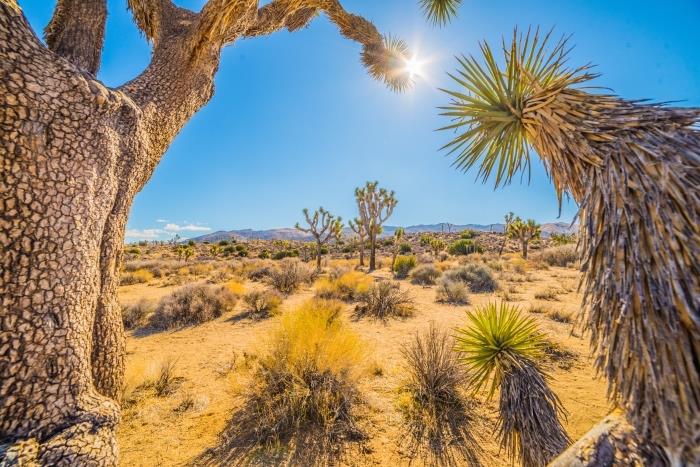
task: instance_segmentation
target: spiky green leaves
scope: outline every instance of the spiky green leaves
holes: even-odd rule
[[[476,391],[481,390],[490,380],[489,398],[502,383],[504,377],[515,368],[528,364],[541,355],[544,341],[535,320],[521,312],[519,308],[505,303],[490,303],[467,314],[468,326],[457,330],[456,347],[468,369],[471,376],[471,383]]]
[[[458,86],[455,90],[441,89],[452,98],[452,102],[443,108],[443,115],[449,117],[455,122],[440,129],[456,131],[457,135],[442,148],[457,156],[453,165],[465,171],[480,162],[479,176],[485,181],[494,173],[496,186],[509,183],[514,175],[525,169],[529,169],[529,149],[527,125],[528,103],[532,98],[554,93],[566,87],[591,78],[586,74],[580,73],[588,67],[570,70],[565,65],[568,52],[566,38],[560,39],[553,47],[549,48],[551,32],[542,37],[537,29],[532,35],[529,30],[524,36],[515,31],[510,45],[503,42],[502,49],[505,65],[501,67],[488,43],[480,43],[482,57],[479,61],[474,56],[458,58],[459,66],[456,74],[448,74]]]
[[[461,0],[420,0],[419,2],[428,20],[438,25],[443,25],[453,18],[457,14],[457,10],[461,4]]]
[[[411,71],[407,65],[410,58],[410,53],[407,45],[403,40],[389,36],[384,36],[382,42],[368,44],[364,46],[362,54],[362,61],[371,76],[378,80],[382,81],[391,89],[397,92],[405,91],[413,85],[413,79]]]

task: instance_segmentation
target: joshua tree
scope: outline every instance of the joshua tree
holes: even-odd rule
[[[398,254],[401,246],[401,242],[405,235],[405,228],[399,227],[394,231],[393,241],[394,243],[392,251],[392,255],[391,270],[394,270],[395,261]]]
[[[571,70],[566,65],[568,46],[564,39],[549,48],[549,35],[543,38],[539,33],[516,34],[503,48],[505,68],[500,68],[489,44],[482,44],[483,64],[471,56],[459,59],[458,90],[448,92],[453,100],[445,109],[445,114],[455,120],[447,127],[459,133],[446,147],[457,155],[457,166],[466,169],[480,162],[480,173],[485,179],[494,171],[497,185],[509,182],[517,172],[528,167],[530,147],[538,153],[551,177],[560,200],[568,192],[580,206],[579,250],[582,258],[585,321],[590,332],[598,370],[607,377],[611,396],[622,405],[637,434],[650,446],[654,443],[664,447],[673,462],[700,463],[700,453],[696,448],[700,427],[700,249],[700,109],[672,107],[627,100],[608,94],[596,94],[576,86],[595,77],[584,67]]]
[[[398,202],[393,191],[389,192],[383,188],[378,188],[378,182],[367,182],[365,186],[361,188],[356,188],[355,195],[358,206],[359,216],[366,231],[370,244],[370,257],[369,270],[374,271],[376,267],[376,240],[381,231],[383,223],[389,218]]]
[[[366,230],[363,223],[361,219],[355,217],[355,221],[351,220],[348,223],[351,230],[358,236],[359,244],[359,266],[364,266],[364,259],[365,245],[367,234]]]
[[[339,240],[342,233],[343,226],[341,217],[336,217],[321,207],[310,216],[309,210],[305,208],[303,212],[309,228],[302,228],[298,222],[295,227],[300,231],[311,234],[314,238],[316,243],[316,253],[317,271],[321,270],[322,247],[332,239]]]
[[[432,250],[435,257],[437,257],[441,251],[445,250],[446,246],[447,248],[447,243],[443,240],[439,238],[432,238],[430,241],[430,246]]]
[[[17,0],[0,0],[0,164],[3,168],[0,225],[0,285],[3,314],[0,329],[0,439],[14,444],[0,447],[1,456],[23,463],[116,464],[115,426],[119,418],[118,400],[124,373],[124,337],[120,310],[116,297],[125,226],[133,198],[146,183],[174,138],[191,117],[211,99],[222,48],[240,39],[259,37],[284,29],[295,31],[305,27],[317,14],[326,14],[344,37],[362,44],[362,60],[370,74],[397,91],[411,84],[405,43],[383,37],[371,23],[345,11],[338,0],[272,0],[259,7],[257,0],[209,0],[198,13],[178,7],[170,0],[127,0],[137,26],[153,45],[152,61],[143,73],[118,88],[108,88],[95,77],[101,60],[106,18],[106,0],[56,0],[56,10],[45,32],[46,46],[39,40],[22,13]]]
[[[528,253],[529,243],[534,239],[540,238],[541,230],[541,226],[532,219],[524,221],[517,216],[511,223],[506,233],[506,237],[513,238],[521,243],[522,258],[527,259]]]
[[[515,218],[514,213],[510,212],[503,217],[505,222],[504,227],[504,237],[503,242],[499,250],[499,256],[503,255],[503,251],[508,239],[508,235],[510,231],[510,228]]]
[[[468,313],[468,327],[458,330],[456,338],[456,350],[460,352],[469,372],[474,390],[479,391],[491,382],[487,393],[490,398],[500,388],[499,417],[497,431],[500,443],[512,458],[518,458],[524,467],[537,467],[545,465],[566,448],[570,441],[558,417],[566,413],[558,398],[547,384],[547,376],[537,365],[537,360],[541,358],[544,341],[535,320],[505,303],[499,305],[492,303]]]

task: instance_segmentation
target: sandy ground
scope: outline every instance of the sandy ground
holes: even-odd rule
[[[134,405],[126,408],[118,434],[122,466],[172,466],[187,465],[201,453],[217,444],[217,437],[240,401],[236,396],[236,386],[244,383],[235,372],[227,372],[231,362],[245,353],[264,352],[266,334],[276,325],[278,318],[256,321],[240,318],[244,306],[240,301],[235,310],[212,322],[179,331],[147,334],[142,332],[130,333],[127,340],[127,381],[134,384],[155,374],[159,365],[166,360],[176,360],[176,374],[185,379],[174,393],[165,397],[146,395]],[[464,324],[464,312],[470,307],[506,297],[526,310],[535,305],[576,315],[580,306],[580,296],[575,292],[579,275],[575,270],[553,267],[547,270],[532,270],[522,274],[501,273],[501,291],[492,294],[472,294],[470,306],[453,306],[435,303],[435,288],[424,288],[401,280],[401,287],[409,290],[416,303],[416,315],[408,319],[383,322],[368,320],[353,321],[350,315],[351,305],[347,305],[347,321],[367,342],[367,360],[382,369],[381,375],[367,376],[361,386],[367,402],[362,422],[370,438],[361,449],[354,450],[339,463],[346,465],[408,465],[410,460],[404,443],[403,420],[397,408],[397,388],[403,376],[400,348],[417,333],[427,330],[432,320],[441,329],[451,330]],[[553,321],[544,314],[534,314],[550,340],[577,355],[570,366],[547,362],[553,388],[569,413],[565,426],[570,436],[575,440],[611,410],[606,400],[604,381],[595,378],[588,354],[588,338],[572,331],[572,325]],[[511,465],[493,440],[497,405],[492,401],[479,400],[477,407],[479,418],[479,432],[487,466]],[[156,300],[177,288],[140,284],[120,288],[120,299],[125,305],[143,299]],[[284,300],[283,307],[286,312],[313,295],[313,289],[308,288]],[[537,300],[535,294],[554,287],[561,293],[553,300]],[[195,406],[185,411],[178,410],[184,400]],[[390,274],[386,270],[375,273],[376,278],[387,278]],[[412,465],[421,465],[422,461],[414,460]],[[245,284],[250,288],[259,284]]]

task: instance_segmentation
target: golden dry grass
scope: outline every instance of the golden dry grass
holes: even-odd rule
[[[265,320],[234,320],[247,306],[241,299],[234,309],[211,321],[177,331],[144,335],[130,332],[127,339],[127,378],[131,392],[144,381],[155,379],[161,363],[170,359],[177,361],[177,375],[185,378],[174,392],[162,398],[147,393],[125,408],[118,433],[122,466],[185,466],[216,445],[230,418],[243,402],[239,396],[250,384],[251,370],[269,349],[269,336],[292,311],[316,294],[313,286],[303,285],[298,291],[284,298],[278,314]],[[429,329],[431,321],[447,332],[463,324],[466,310],[498,299],[501,292],[470,294],[471,304],[458,306],[435,302],[436,288],[411,284],[408,279],[400,284],[413,298],[416,314],[406,319],[381,321],[353,318],[353,304],[341,304],[343,318],[364,343],[363,350],[372,369],[358,379],[358,386],[366,404],[358,423],[367,437],[360,449],[351,450],[339,461],[338,465],[408,465],[410,451],[400,442],[406,431],[397,392],[405,376],[401,348]],[[548,314],[554,311],[576,317],[580,306],[580,297],[570,285],[576,283],[580,274],[571,268],[551,267],[547,270],[536,270],[516,257],[503,256],[504,271],[496,273],[502,290],[511,291],[512,303],[532,313],[553,345],[552,356],[545,363],[552,378],[551,384],[569,415],[564,427],[575,440],[609,412],[610,407],[605,397],[605,382],[594,378],[594,372],[588,358],[588,336],[572,335],[572,324],[552,320]],[[483,466],[508,465],[508,461],[488,435],[496,425],[496,405],[477,397],[474,401],[475,416],[479,421],[475,429],[486,434],[480,442]],[[123,305],[136,303],[143,298],[154,301],[170,293],[178,287],[161,285],[166,281],[157,279],[153,282],[122,287],[119,291]],[[556,302],[537,300],[534,294],[548,288],[555,288],[561,292]],[[375,280],[391,280],[391,273],[385,268],[370,275]],[[262,287],[257,283],[247,281],[243,283],[246,291]],[[336,267],[349,266],[341,261]],[[527,275],[529,281],[520,280]]]

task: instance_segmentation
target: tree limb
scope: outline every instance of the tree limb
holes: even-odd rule
[[[45,29],[45,39],[49,49],[66,59],[82,70],[96,74],[99,68],[104,41],[105,26],[107,15],[106,0],[58,0],[51,20]]]

